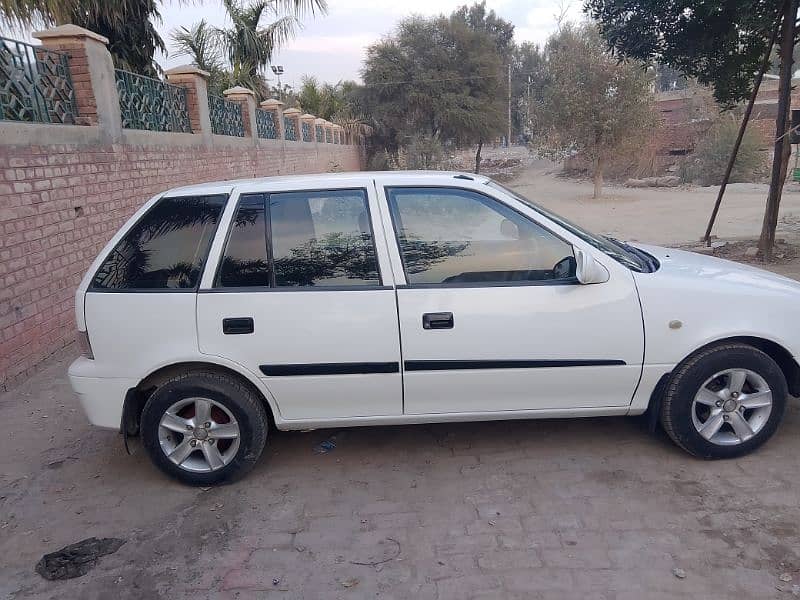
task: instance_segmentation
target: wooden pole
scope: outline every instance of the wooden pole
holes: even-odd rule
[[[798,0],[787,0],[784,8],[780,47],[781,59],[778,105],[778,114],[776,120],[776,138],[773,153],[773,162],[771,172],[770,185],[759,244],[759,249],[763,258],[770,259],[773,251],[775,232],[784,182],[782,176],[785,172],[783,164],[784,160],[789,158],[785,154],[785,147],[791,141],[785,135],[788,129],[789,110],[791,101],[791,84],[795,28],[798,9]]]
[[[704,239],[707,246],[711,247],[711,233],[720,208],[723,197],[732,172],[745,131],[749,121],[764,74],[769,66],[772,49],[776,41],[782,18],[778,18],[775,25],[762,62],[754,83],[754,87],[744,114],[732,152],[727,165],[714,207],[705,232]]]

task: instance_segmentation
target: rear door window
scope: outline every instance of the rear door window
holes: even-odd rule
[[[103,262],[92,280],[91,290],[167,290],[196,289],[227,195],[162,198],[131,228]]]
[[[327,190],[248,195],[242,197],[239,203],[215,284],[217,288],[238,287],[353,287],[376,286],[381,283],[366,195],[363,189]]]
[[[366,196],[364,190],[335,190],[331,191],[309,191],[271,194],[269,198],[269,211],[275,283],[276,287],[299,286],[358,286],[381,285]]]

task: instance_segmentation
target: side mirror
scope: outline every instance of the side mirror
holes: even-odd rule
[[[500,231],[503,236],[510,239],[516,240],[520,240],[520,233],[518,225],[508,219],[503,219],[500,225]]]
[[[595,259],[592,255],[574,247],[575,258],[577,263],[576,274],[578,281],[582,284],[590,284],[603,283],[609,280],[609,273],[606,268]]]

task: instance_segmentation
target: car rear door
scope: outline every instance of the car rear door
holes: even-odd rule
[[[197,312],[200,351],[234,361],[261,377],[277,403],[283,419],[321,419],[402,414],[399,335],[395,296],[385,241],[375,218],[378,213],[373,182],[363,178],[331,186],[297,189],[295,183],[274,184],[270,189],[240,189],[233,195],[212,248],[211,259],[217,268],[207,269],[198,295]]]
[[[608,269],[611,277],[605,284],[581,285],[575,277],[573,245],[581,242],[522,203],[508,196],[502,203],[484,183],[461,179],[452,181],[452,185],[431,184],[431,177],[393,179],[388,175],[379,179],[378,188],[389,214],[383,227],[396,233],[396,243],[389,245],[397,280],[397,292],[404,371],[404,407],[407,414],[446,413],[478,413],[523,410],[566,410],[629,406],[641,372],[644,338],[638,298],[631,272],[605,255],[598,257]]]

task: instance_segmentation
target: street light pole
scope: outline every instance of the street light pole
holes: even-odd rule
[[[271,69],[277,77],[278,81],[278,99],[282,101],[282,92],[281,81],[280,77],[285,72],[283,66],[279,65],[271,65]]]

